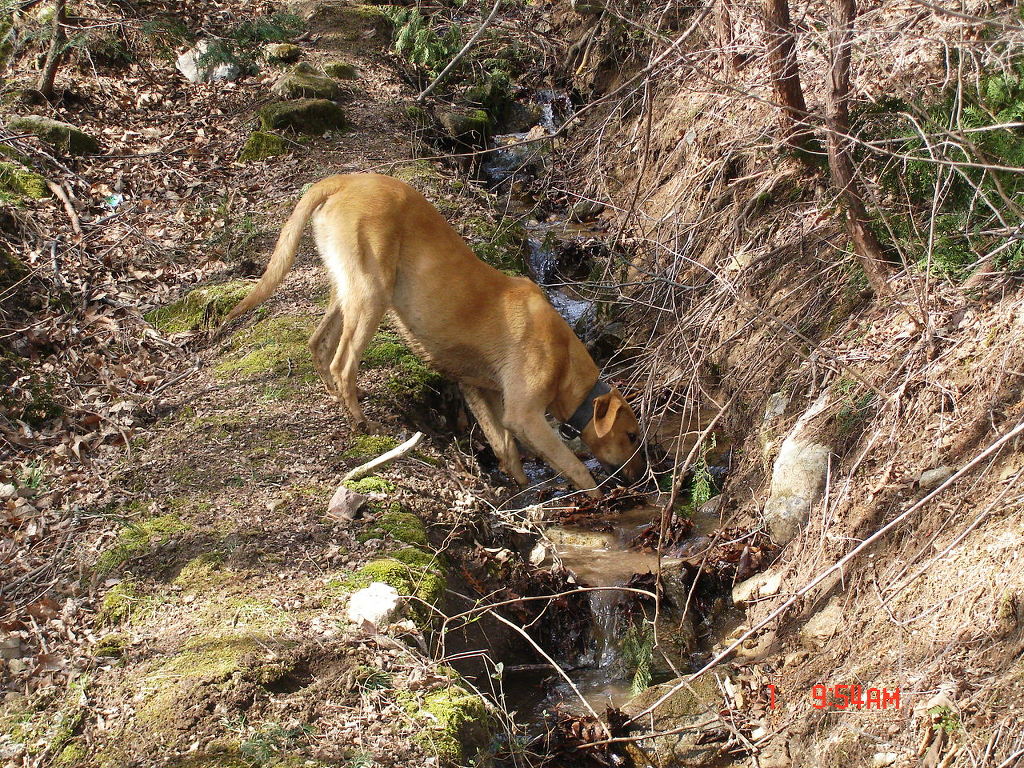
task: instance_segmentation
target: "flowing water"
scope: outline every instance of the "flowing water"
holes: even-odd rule
[[[519,713],[518,720],[536,730],[543,727],[543,713],[556,705],[565,710],[586,714],[588,705],[601,715],[606,706],[621,707],[632,695],[634,671],[622,649],[630,609],[636,617],[637,595],[621,588],[636,577],[660,572],[657,555],[630,549],[630,543],[646,529],[660,521],[660,506],[642,505],[634,509],[611,515],[597,531],[574,525],[548,527],[546,535],[554,549],[552,556],[575,575],[577,582],[589,588],[590,635],[588,648],[577,658],[561,664],[572,683],[546,664],[530,664],[508,669],[502,682],[506,707]],[[568,98],[556,92],[538,93],[541,119],[531,132],[494,136],[494,145],[501,149],[490,154],[482,170],[494,188],[502,188],[509,196],[510,206],[526,218],[528,254],[527,264],[531,277],[543,288],[552,304],[585,342],[597,323],[597,305],[580,292],[580,286],[561,274],[559,259],[566,247],[584,249],[598,243],[602,233],[594,227],[557,217],[541,222],[532,217],[533,207],[524,199],[516,199],[516,184],[542,168],[549,150],[544,141],[536,140],[552,133],[573,112]],[[675,664],[690,667],[689,653],[706,651],[735,624],[735,615],[719,622],[695,644],[695,630],[679,633],[678,626],[692,626],[692,620],[674,614],[671,601],[662,601],[659,620],[660,636],[671,640],[682,633],[683,658],[676,654]],[[709,534],[720,522],[717,518],[698,520],[694,538]],[[549,470],[525,465],[532,483],[543,482]],[[653,682],[672,676],[672,664],[662,665]],[[661,571],[669,570],[680,561],[662,558]],[[674,436],[680,433],[678,425],[670,425]],[[665,656],[674,653],[665,646]]]

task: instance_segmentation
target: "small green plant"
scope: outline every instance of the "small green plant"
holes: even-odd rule
[[[362,666],[358,668],[355,683],[357,689],[363,694],[375,691],[388,690],[394,687],[392,674],[383,670],[377,668],[366,666]]]
[[[713,432],[701,446],[699,458],[694,463],[693,474],[691,482],[691,503],[693,509],[698,509],[710,500],[714,494],[713,479],[707,461],[707,455],[716,447],[716,437]]]
[[[654,638],[653,625],[645,621],[639,621],[630,625],[623,639],[622,646],[622,654],[628,669],[633,673],[631,692],[636,695],[648,688],[652,679],[651,666],[653,659]]]
[[[25,465],[22,470],[19,484],[23,487],[38,491],[43,488],[45,477],[45,470],[41,462],[32,462]]]
[[[412,8],[386,6],[382,8],[394,24],[394,51],[410,64],[423,70],[432,75],[436,75],[453,57],[462,46],[462,28],[456,24],[449,24],[446,29],[440,30],[440,25],[435,26],[432,18],[424,15],[418,6]]]
[[[951,88],[930,102],[883,101],[858,116],[859,131],[865,138],[883,140],[888,157],[878,168],[878,178],[885,193],[886,221],[876,227],[876,234],[918,266],[955,282],[969,276],[985,254],[994,254],[994,265],[1009,270],[1024,269],[1024,240],[1017,234],[1024,221],[1021,207],[1016,202],[1024,193],[1024,135],[1017,126],[1024,118],[1024,59],[1018,58],[1000,72],[980,72],[976,85]]]
[[[949,706],[943,705],[939,705],[929,709],[928,714],[932,716],[935,721],[932,725],[934,731],[942,731],[949,735],[953,735],[961,730],[961,724],[959,716]]]

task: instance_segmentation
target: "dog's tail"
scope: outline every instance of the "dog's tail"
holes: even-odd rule
[[[292,266],[307,221],[318,208],[332,195],[339,190],[336,179],[330,178],[313,185],[300,200],[282,228],[273,253],[263,275],[247,296],[229,312],[214,335],[219,336],[231,321],[256,307],[268,298],[278,287]]]

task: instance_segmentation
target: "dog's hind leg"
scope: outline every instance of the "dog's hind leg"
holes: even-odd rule
[[[330,393],[340,397],[330,370],[331,363],[337,350],[342,332],[343,322],[343,316],[336,300],[332,295],[326,314],[310,338],[308,343],[315,369]]]
[[[500,421],[501,404],[498,394],[489,391],[463,384],[461,387],[467,403],[479,423],[484,434],[495,453],[503,471],[523,487],[527,484],[528,480],[523,470],[518,447],[512,434]]]
[[[383,292],[375,286],[369,285],[350,286],[350,294],[339,298],[340,310],[344,320],[338,345],[330,367],[330,373],[343,404],[352,417],[357,428],[366,429],[368,425],[364,414],[358,402],[356,379],[358,368],[363,352],[379,326],[386,309]]]
[[[545,419],[543,407],[532,404],[526,399],[507,398],[503,422],[514,434],[528,444],[552,467],[566,476],[578,488],[594,498],[600,498],[601,493],[597,488],[593,477],[586,467],[565,444]]]

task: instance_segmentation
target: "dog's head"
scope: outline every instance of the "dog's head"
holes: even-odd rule
[[[591,450],[596,458],[611,469],[622,469],[623,476],[631,482],[639,479],[644,468],[644,461],[641,449],[640,428],[633,410],[617,390],[613,387],[610,392],[593,399],[594,416],[581,433],[581,439]]]

